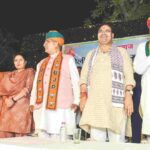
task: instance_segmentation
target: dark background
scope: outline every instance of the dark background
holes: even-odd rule
[[[94,7],[95,9],[95,2],[92,0],[1,0],[0,3],[0,27],[6,29],[11,32],[21,35],[35,33],[46,32],[51,29],[63,30],[66,29],[83,25],[83,22],[85,18],[89,17],[90,13],[90,12]]]
[[[59,31],[64,35],[65,39],[65,44],[72,43],[90,41],[97,40],[97,32],[101,22],[99,19],[99,23],[92,25],[94,26],[84,27],[83,24],[84,20],[90,16],[90,11],[96,7],[94,1],[95,0],[0,0],[0,71],[6,71],[14,69],[13,64],[13,55],[17,52],[21,51],[26,54],[29,67],[35,68],[38,62],[46,56],[43,49],[43,43],[45,39],[45,33],[52,29],[55,29]],[[129,36],[147,34],[148,30],[146,26],[146,22],[147,18],[138,19],[138,20],[123,22],[117,22],[111,23],[113,30],[115,34],[115,38],[119,38]]]

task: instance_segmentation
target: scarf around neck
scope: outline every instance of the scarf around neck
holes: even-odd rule
[[[124,83],[123,66],[123,59],[121,54],[117,48],[117,47],[113,45],[110,51],[111,62],[112,74],[112,105],[116,107],[124,107]],[[99,52],[99,47],[97,47],[97,48],[93,50],[91,56],[88,67],[88,79],[87,84],[88,82],[88,87],[90,87],[90,77],[92,72],[93,66],[95,62],[97,56]]]
[[[147,41],[145,46],[145,50],[146,56],[149,56],[150,54],[150,41]]]
[[[53,63],[50,76],[48,92],[46,108],[49,109],[55,110],[56,109],[57,99],[58,90],[59,84],[59,80],[61,67],[62,61],[63,59],[62,54],[60,51],[59,53],[55,59]],[[39,75],[38,73],[37,86],[37,98],[36,103],[39,104],[43,102],[43,98],[44,88],[43,90],[44,86],[43,85],[44,75],[47,65],[50,59],[50,56],[45,59],[45,60],[42,64],[40,68]]]

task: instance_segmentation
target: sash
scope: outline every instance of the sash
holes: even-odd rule
[[[48,93],[47,100],[46,108],[49,109],[55,110],[56,109],[57,99],[58,90],[59,84],[60,73],[62,61],[63,60],[62,53],[60,52],[55,59],[52,66],[50,78],[49,83]],[[45,59],[45,60],[42,64],[40,68],[39,75],[38,73],[37,86],[37,98],[36,103],[39,104],[43,102],[43,95],[44,91],[43,86],[44,74],[48,63],[50,59],[50,55],[49,57]]]

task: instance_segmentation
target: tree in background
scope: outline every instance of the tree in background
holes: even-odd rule
[[[91,11],[91,15],[89,18],[85,19],[84,24],[86,26],[91,25],[96,23],[107,22],[116,22],[127,21],[136,20],[144,18],[148,18],[150,14],[150,1],[148,0],[94,0],[96,4],[96,8],[95,9]]]
[[[11,70],[13,65],[12,61],[12,57],[15,52],[20,50],[18,48],[19,41],[15,38],[13,34],[9,33],[8,31],[4,29],[0,29],[0,71],[6,71]]]
[[[27,56],[28,67],[31,67],[36,68],[37,63],[42,59],[47,56],[44,50],[43,44],[45,39],[45,33],[36,33],[38,34],[33,34],[27,35],[22,38],[21,46],[20,47],[20,51],[27,55],[28,57]]]

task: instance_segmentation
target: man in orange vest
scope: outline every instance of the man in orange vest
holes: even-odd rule
[[[44,44],[45,51],[49,56],[38,63],[35,77],[32,91],[31,95],[30,104],[33,111],[35,123],[35,127],[38,132],[38,135],[44,137],[59,137],[60,128],[62,123],[65,122],[67,130],[67,135],[73,135],[73,129],[75,126],[75,112],[79,104],[79,86],[78,84],[79,80],[79,76],[77,68],[74,59],[71,55],[66,55],[61,52],[62,47],[64,43],[64,38],[62,34],[57,31],[50,31],[46,34],[46,38]]]

